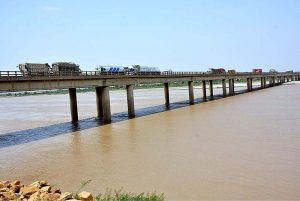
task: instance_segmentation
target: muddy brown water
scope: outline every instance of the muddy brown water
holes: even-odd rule
[[[103,192],[107,188],[138,192],[164,192],[168,200],[232,199],[300,199],[300,84],[295,82],[280,86],[184,107],[105,125],[62,134],[52,137],[0,148],[0,179],[20,179],[26,183],[38,179],[47,180],[67,191],[76,191],[82,181],[93,179],[84,189],[94,192]],[[1,135],[20,130],[64,122],[69,120],[68,95],[42,95],[0,99],[1,115],[0,114]],[[163,103],[163,89],[148,89],[146,90],[135,90],[135,101],[137,109]],[[78,94],[79,114],[81,119],[96,116],[94,93]],[[113,112],[126,111],[126,94],[122,91],[113,91],[111,95]],[[171,101],[187,100],[187,88],[171,89]],[[195,98],[201,97],[201,89],[195,89]],[[221,90],[217,88],[216,93],[220,94]]]

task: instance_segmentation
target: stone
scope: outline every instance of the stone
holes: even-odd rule
[[[51,190],[51,186],[45,186],[41,188],[40,191],[43,192],[49,192],[50,194]]]
[[[41,188],[41,184],[40,181],[36,181],[32,183],[28,186],[33,186],[39,188]]]
[[[50,184],[46,181],[40,181],[40,186],[42,187],[46,186],[50,186]]]
[[[56,193],[50,193],[42,192],[40,196],[41,200],[46,201],[48,201],[59,200],[60,196],[60,194]]]
[[[0,195],[0,200],[3,200],[1,199],[6,200],[16,200],[16,198],[17,198],[15,194],[11,192],[1,192]]]
[[[39,190],[37,187],[33,186],[24,186],[26,187],[22,187],[20,190],[20,194],[23,195],[24,195],[25,198],[28,198],[33,194]]]
[[[54,186],[51,190],[52,193],[57,193],[61,194],[61,190],[59,188],[55,187]]]
[[[10,186],[10,182],[8,181],[0,181],[0,188],[8,188]]]
[[[0,192],[8,192],[9,190],[9,188],[2,188],[1,187]]]
[[[19,192],[21,188],[22,187],[24,186],[17,185],[13,185],[13,186],[9,188],[15,193],[19,193]]]
[[[73,197],[72,193],[68,192],[64,192],[66,193],[61,194],[59,200],[60,201],[64,201],[70,199],[74,198]]]
[[[41,200],[40,195],[42,193],[38,192],[36,192],[32,194],[28,200],[29,201],[40,201]]]
[[[93,197],[91,193],[84,191],[80,193],[78,194],[80,195],[78,195],[81,201],[93,201]]]
[[[19,180],[14,180],[16,181],[11,182],[11,186],[12,186],[15,185],[13,186],[20,185],[21,184]]]

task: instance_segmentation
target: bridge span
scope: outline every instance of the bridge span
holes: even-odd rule
[[[133,94],[134,85],[146,83],[164,83],[164,88],[165,104],[170,105],[169,92],[169,83],[174,82],[188,82],[189,100],[189,104],[194,104],[194,99],[193,82],[199,82],[202,84],[203,98],[207,99],[206,89],[207,89],[206,85],[208,84],[211,98],[213,95],[213,81],[220,80],[222,84],[223,94],[224,97],[228,95],[233,96],[235,92],[234,86],[235,80],[245,79],[247,83],[247,91],[249,92],[253,90],[252,84],[254,79],[260,79],[260,88],[265,88],[279,85],[283,83],[296,80],[300,80],[300,73],[293,73],[289,72],[281,73],[255,73],[213,74],[194,72],[170,72],[162,74],[146,73],[143,74],[129,75],[114,73],[103,73],[96,71],[86,71],[76,75],[51,75],[28,77],[17,71],[0,71],[0,92],[9,92],[24,91],[41,90],[64,89],[68,89],[69,91],[71,118],[73,122],[78,122],[78,117],[76,88],[96,88],[96,100],[98,117],[103,118],[103,121],[107,123],[111,121],[110,99],[109,92],[109,86],[113,86],[122,85],[126,86],[128,110],[128,117],[131,118],[135,116],[134,101],[134,92]],[[229,94],[227,94],[227,84],[229,89]]]

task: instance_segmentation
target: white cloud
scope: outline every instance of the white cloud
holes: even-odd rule
[[[43,9],[41,10],[48,12],[52,12],[60,10],[60,8],[59,7],[51,6],[45,6],[41,8]]]

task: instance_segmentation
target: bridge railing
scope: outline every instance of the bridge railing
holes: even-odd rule
[[[19,71],[0,71],[0,77],[19,77],[23,76],[23,73]]]
[[[207,72],[185,71],[161,71],[163,72],[156,71],[150,72],[152,71],[146,72],[110,72],[92,71],[70,72],[62,72],[64,71],[56,72],[35,72],[30,74],[26,73],[23,73],[19,71],[0,71],[0,78],[3,77],[54,77],[75,76],[131,76],[135,75],[140,76],[152,76],[185,75],[201,75],[205,76],[206,75],[220,76],[237,75],[235,76],[244,75],[258,75],[267,76],[281,74],[279,73],[262,73],[242,72],[231,73],[219,74],[211,73]]]

